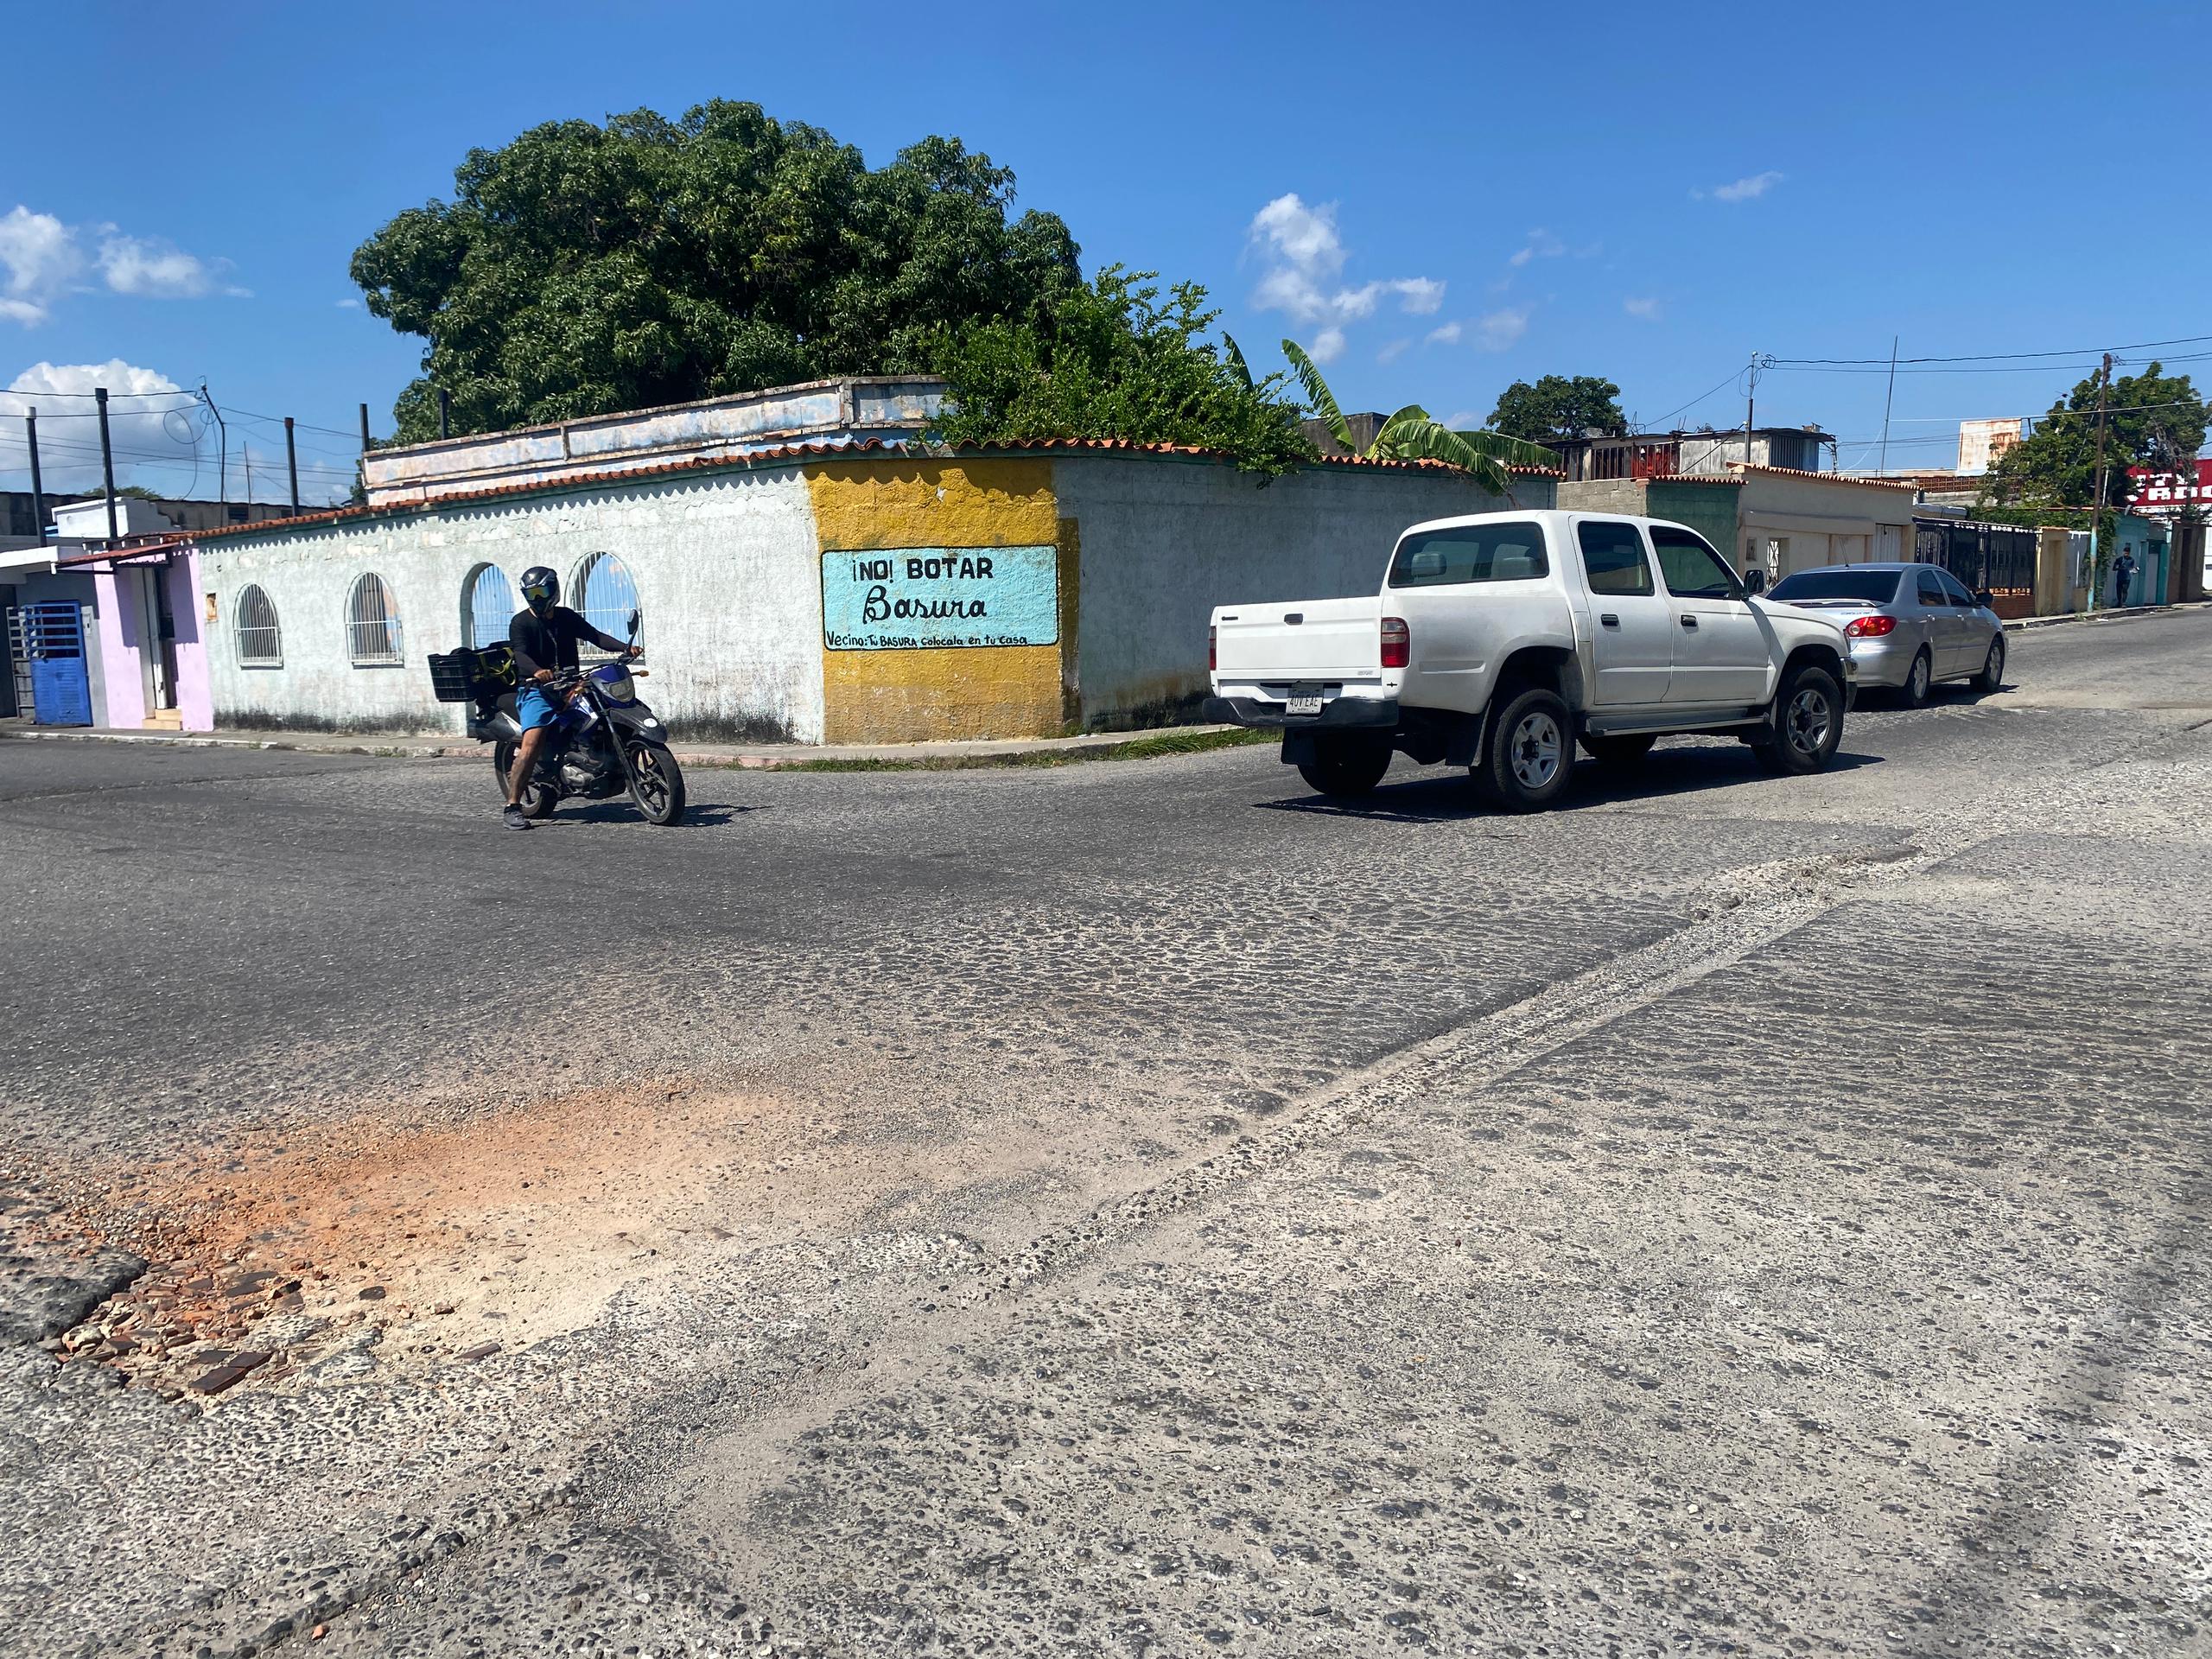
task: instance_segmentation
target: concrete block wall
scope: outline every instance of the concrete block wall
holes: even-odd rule
[[[1268,481],[1204,458],[1101,453],[1059,455],[1053,467],[1059,515],[1072,522],[1081,550],[1075,671],[1081,724],[1093,729],[1154,724],[1188,714],[1207,690],[1206,637],[1211,612],[1217,604],[1347,595],[1376,591],[1397,536],[1412,523],[1451,515],[1554,505],[1554,484],[1550,479],[1517,478],[1511,502],[1492,495],[1465,476],[1320,467]]]

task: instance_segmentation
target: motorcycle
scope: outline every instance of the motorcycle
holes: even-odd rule
[[[583,669],[562,671],[539,688],[556,697],[569,696],[537,757],[536,776],[525,783],[518,801],[524,817],[536,820],[549,817],[562,798],[607,799],[626,790],[647,821],[661,827],[679,823],[686,809],[685,786],[679,766],[669,747],[667,728],[637,695],[633,681],[649,675],[627,658]],[[507,791],[523,734],[517,715],[517,690],[508,689],[488,699],[480,696],[467,726],[470,737],[494,744],[493,765],[502,794]],[[632,612],[628,639],[634,644],[640,618]]]

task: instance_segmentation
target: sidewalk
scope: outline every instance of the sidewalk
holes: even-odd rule
[[[1241,728],[1224,726],[1192,726],[1052,738],[963,741],[867,746],[760,745],[753,747],[677,744],[671,747],[679,763],[687,766],[757,769],[876,769],[984,767],[1182,753],[1252,741]],[[135,728],[41,727],[22,720],[0,720],[0,740],[140,741],[182,747],[248,748],[407,758],[489,759],[491,747],[454,734],[329,734],[227,729],[213,733],[185,733]]]
[[[2104,609],[2090,613],[2074,613],[2008,620],[2002,624],[2006,632],[2018,632],[2074,623],[2145,616],[2164,611],[2204,608],[2209,601],[2184,601],[2171,604],[2149,605]]]

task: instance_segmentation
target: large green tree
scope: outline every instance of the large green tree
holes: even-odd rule
[[[448,392],[459,430],[480,430],[696,398],[833,374],[922,370],[944,329],[982,319],[1034,324],[1082,287],[1076,243],[1058,217],[1033,211],[1012,219],[1013,174],[949,137],[927,137],[877,170],[819,128],[774,120],[754,104],[714,101],[672,121],[652,111],[536,127],[500,149],[472,150],[456,172],[454,198],[404,211],[356,250],[351,269],[372,312],[427,341],[421,377],[403,391],[394,411],[402,442],[435,435],[438,391]]]
[[[2168,376],[2154,360],[2139,375],[2114,378],[2107,395],[2104,495],[2097,499],[2097,436],[2098,376],[2082,380],[2037,423],[2033,434],[2005,450],[1983,480],[1980,505],[1984,510],[2049,524],[2086,524],[2092,505],[2107,514],[2123,505],[2128,493],[2127,467],[2143,466],[2167,471],[2188,471],[2206,438],[2208,410],[2187,375]]]
[[[1602,435],[1616,435],[1626,430],[1626,418],[1618,402],[1620,388],[1612,382],[1596,377],[1547,375],[1534,382],[1516,381],[1501,394],[1488,423],[1491,430],[1533,442],[1549,444],[1580,437],[1592,430]]]
[[[1154,272],[1130,273],[1113,265],[1027,316],[988,316],[939,328],[928,346],[928,365],[949,381],[948,405],[936,435],[956,444],[1083,437],[1183,444],[1224,452],[1248,470],[1278,474],[1313,458],[1313,450],[1297,429],[1298,406],[1281,395],[1281,376],[1255,382],[1232,341],[1217,349],[1205,338],[1218,314],[1205,308],[1205,289],[1190,283],[1174,284],[1163,298]]]

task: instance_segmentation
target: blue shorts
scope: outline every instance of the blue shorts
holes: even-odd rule
[[[562,708],[542,690],[535,686],[526,686],[518,693],[516,718],[524,732],[551,725],[562,711]]]

